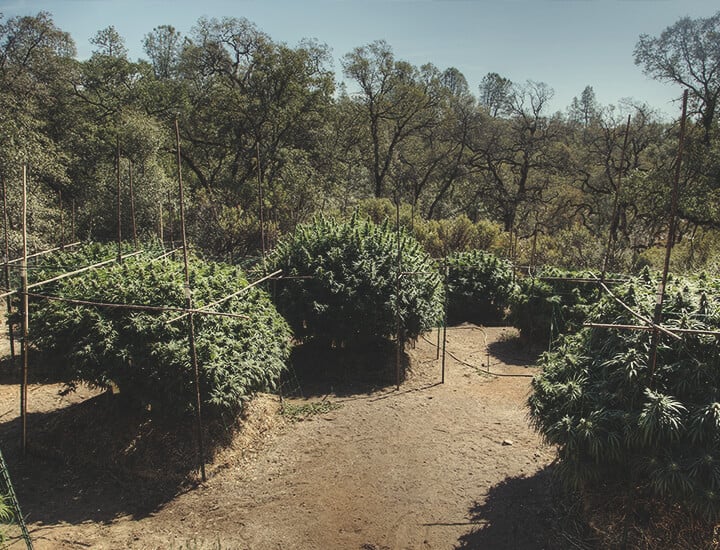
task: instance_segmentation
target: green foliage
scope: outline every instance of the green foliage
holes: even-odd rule
[[[5,540],[5,534],[1,524],[6,524],[12,521],[13,517],[13,512],[6,500],[7,497],[0,492],[0,543],[3,543]]]
[[[435,220],[425,220],[417,214],[413,215],[410,205],[403,202],[400,206],[400,226],[411,233],[422,245],[425,250],[434,258],[439,258],[457,252],[464,252],[477,249],[486,250],[494,250],[498,248],[501,230],[499,225],[487,220],[480,220],[474,224],[464,213],[451,218]],[[359,202],[356,209],[358,214],[369,219],[377,224],[389,223],[395,225],[397,218],[396,207],[391,200],[384,198],[371,198]]]
[[[693,511],[715,519],[720,517],[720,359],[715,336],[685,333],[677,340],[661,335],[654,374],[650,362],[652,332],[586,328],[565,338],[557,349],[542,358],[543,372],[532,381],[533,392],[528,401],[531,421],[548,442],[558,446],[561,477],[568,485],[581,488],[598,481],[619,480],[628,486],[644,488],[670,503],[681,503]],[[720,326],[720,286],[701,277],[696,280],[678,278],[669,284],[663,309],[663,324],[670,327],[718,330]],[[646,275],[619,288],[617,293],[632,309],[651,317],[657,284]],[[610,297],[604,297],[592,310],[590,317],[594,322],[635,324],[637,320]]]
[[[285,276],[310,278],[282,280],[278,287],[276,303],[298,337],[336,345],[350,344],[391,337],[396,332],[397,266],[398,244],[396,233],[388,224],[379,225],[353,217],[350,221],[340,222],[326,218],[318,218],[311,224],[299,226],[294,234],[286,236],[273,251],[268,261],[270,270],[282,269]],[[407,338],[414,338],[432,327],[442,311],[442,286],[439,274],[417,241],[403,232],[400,241],[402,271],[409,274],[401,276],[399,298],[401,325]]]
[[[340,408],[342,405],[337,403],[333,403],[329,401],[320,401],[318,402],[311,402],[303,404],[295,404],[285,403],[282,409],[282,414],[287,418],[293,421],[300,421],[312,416],[329,412]]]
[[[475,250],[474,251],[457,253],[448,257],[448,317],[453,321],[498,322],[504,318],[505,311],[515,290],[512,266],[508,261],[499,259],[491,253]]]
[[[34,344],[70,386],[80,383],[107,389],[116,388],[133,403],[169,415],[179,415],[188,410],[193,402],[193,372],[189,352],[187,318],[169,323],[179,312],[153,312],[78,305],[57,301],[43,301],[33,308],[30,321]],[[196,339],[202,400],[214,412],[234,411],[251,393],[273,389],[289,355],[290,331],[263,291],[254,288],[211,309],[244,316],[240,318],[195,315]],[[67,279],[58,284],[57,293],[64,298],[111,303],[183,308],[185,303],[182,262],[170,259],[154,261],[147,254]],[[211,303],[247,285],[247,280],[237,268],[192,258],[190,280],[195,308]]]
[[[588,306],[594,303],[599,297],[597,286],[589,283],[558,280],[554,278],[588,278],[588,273],[565,271],[555,268],[545,268],[535,277],[525,277],[519,280],[519,291],[512,296],[510,320],[513,325],[520,330],[523,336],[540,343],[549,343],[558,336],[578,329],[586,317]]]

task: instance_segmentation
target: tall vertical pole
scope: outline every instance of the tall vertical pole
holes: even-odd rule
[[[401,378],[401,355],[403,342],[402,331],[402,322],[400,306],[401,306],[400,291],[401,287],[402,267],[401,244],[400,221],[400,214],[399,195],[396,200],[396,232],[397,246],[396,301],[396,367],[396,390],[399,390]]]
[[[132,161],[128,160],[129,178],[130,203],[131,209],[131,215],[133,238],[134,248],[137,252],[138,248],[138,242],[137,233],[136,218],[135,203],[133,181],[133,176]]]
[[[164,238],[163,215],[163,211],[162,200],[160,200],[158,205],[159,211],[159,235],[161,246],[165,247],[164,246]]]
[[[5,257],[4,268],[4,284],[6,291],[10,291],[9,246],[9,225],[7,203],[7,187],[5,178],[3,176],[2,180],[3,202],[3,217],[4,239],[4,253]],[[7,320],[11,357],[11,364],[14,370],[16,365],[15,340],[13,326],[11,320],[12,300],[10,295],[6,296]]]
[[[447,333],[448,301],[448,291],[449,269],[448,261],[446,255],[444,262],[444,275],[445,297],[444,301],[443,324],[442,351],[441,383],[445,383],[445,374],[446,352]]]
[[[116,191],[117,193],[117,242],[118,244],[117,261],[122,264],[122,228],[121,189],[121,175],[120,152],[120,144],[119,133],[116,138],[116,165],[117,187]]]
[[[22,253],[21,276],[23,299],[23,311],[22,320],[23,326],[22,355],[23,359],[22,364],[21,395],[21,445],[23,457],[26,455],[27,445],[27,401],[29,338],[29,309],[28,290],[27,267],[27,166],[23,164],[22,183]]]
[[[61,250],[64,250],[65,240],[65,232],[63,211],[63,207],[62,190],[58,189],[59,222],[60,226],[60,246]]]
[[[265,236],[264,213],[264,204],[262,180],[260,157],[259,140],[256,144],[257,175],[259,202],[259,217],[261,241],[261,248],[263,267],[265,267],[266,247]]]
[[[681,173],[681,166],[684,146],[685,130],[687,111],[688,90],[686,89],[683,94],[682,111],[680,126],[678,150],[675,167],[670,209],[670,217],[662,277],[657,290],[653,321],[656,326],[662,321],[662,309],[669,270],[671,252],[674,245],[677,220],[677,213],[679,198],[679,184]],[[652,332],[650,363],[650,378],[654,377],[657,361],[657,351],[659,340],[659,331],[655,327]]]
[[[195,336],[194,315],[189,312],[188,321],[189,343],[194,376],[198,447],[200,468],[202,480],[206,482],[205,460],[201,400],[199,373]],[[184,285],[186,308],[190,311],[193,306],[192,295],[190,285],[189,264],[184,206],[184,191],[181,166],[180,137],[178,121],[176,117],[175,122],[177,157],[177,168],[179,191],[181,232],[184,267]]]
[[[76,233],[75,229],[76,213],[76,207],[75,198],[73,198],[71,202],[71,242],[76,242]]]

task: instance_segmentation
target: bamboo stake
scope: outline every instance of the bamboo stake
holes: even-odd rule
[[[75,199],[74,197],[71,202],[71,241],[75,241],[76,237],[75,230],[76,212],[76,208]]]
[[[118,246],[117,259],[118,263],[122,263],[122,242],[121,213],[121,176],[120,169],[121,171],[120,158],[120,139],[118,134],[116,138],[116,158],[117,194],[117,240]]]
[[[102,266],[110,264],[116,261],[116,259],[110,259],[69,272],[60,275],[49,279],[34,283],[29,285],[27,289],[32,289],[76,275]],[[121,260],[127,259],[138,255],[142,252],[133,252],[121,256]]]
[[[400,296],[402,269],[401,242],[400,223],[400,200],[398,195],[396,202],[396,228],[397,250],[396,296],[396,372],[396,390],[399,390],[400,386],[402,334],[402,322],[400,308]]]
[[[3,217],[4,239],[5,252],[4,273],[4,280],[5,286],[8,290],[10,286],[9,253],[9,225],[7,203],[7,187],[5,177],[2,178],[3,200]],[[15,341],[13,326],[10,319],[12,310],[12,301],[9,295],[6,297],[7,319],[7,323],[11,356],[11,364],[14,370],[16,364]]]
[[[66,303],[74,305],[78,305],[113,309],[154,312],[159,313],[164,313],[168,312],[175,313],[179,312],[186,313],[191,313],[211,316],[224,317],[236,319],[250,319],[247,315],[196,309],[189,310],[185,308],[166,306],[152,306],[148,305],[119,303],[101,302],[68,298],[63,297],[29,292],[29,296],[36,298]]]
[[[60,250],[64,249],[65,239],[65,231],[64,222],[63,209],[62,190],[58,188],[59,217],[60,229]]]
[[[200,468],[202,481],[206,481],[205,460],[201,401],[199,372],[195,338],[194,316],[191,312],[188,316],[188,325],[190,352],[193,368],[195,389],[198,445]],[[184,192],[181,165],[179,122],[176,117],[175,124],[177,155],[177,169],[179,189],[179,202],[182,243],[184,265],[186,309],[193,310],[189,274],[189,265],[184,206]]]
[[[687,110],[688,90],[686,89],[683,94],[682,111],[680,124],[679,141],[671,199],[670,218],[662,277],[657,292],[653,323],[657,327],[662,320],[662,311],[672,249],[674,245],[677,220],[677,215],[679,196],[679,184],[684,144]],[[655,372],[657,361],[657,351],[659,340],[659,332],[656,328],[653,332],[651,343],[650,368],[650,374],[651,380]]]
[[[27,259],[33,258],[61,250],[61,247],[55,247],[53,248],[27,255]],[[15,258],[8,261],[8,265],[9,264],[21,263],[24,258],[20,257],[19,258]],[[81,241],[77,241],[69,244],[66,244],[64,248],[68,248],[77,246],[83,243],[79,242]]]
[[[258,280],[251,283],[239,290],[214,302],[208,304],[197,309],[196,311],[203,311],[221,304],[245,292],[263,282],[270,279],[274,278],[282,272],[282,270],[278,270]],[[167,323],[171,323],[186,317],[189,313],[185,313],[181,315],[171,319]]]
[[[606,284],[598,280],[596,281],[604,291],[610,296],[622,307],[629,313],[638,319],[642,321],[651,327],[660,331],[667,335],[676,339],[680,339],[680,337],[654,322],[653,320],[635,311],[621,300],[608,288]]]
[[[135,250],[138,250],[138,242],[137,233],[136,218],[135,203],[133,182],[133,178],[132,161],[128,160],[129,180],[130,203],[131,209],[131,217],[133,237],[133,241]]]
[[[92,269],[100,267],[118,261],[114,257],[113,259],[107,260],[88,266],[79,269],[74,271],[65,273],[49,279],[34,283],[28,286],[28,289],[38,288],[37,287],[64,279],[68,277],[76,275]],[[10,290],[0,295],[0,298],[14,295],[19,292],[16,290]],[[132,252],[134,253],[129,253],[123,256],[122,259],[126,259],[140,254],[142,252]]]
[[[23,164],[22,175],[22,240],[23,258],[21,270],[21,279],[23,294],[23,313],[22,317],[23,329],[22,352],[23,359],[22,364],[21,397],[21,441],[22,455],[26,457],[27,447],[27,401],[29,338],[29,309],[28,290],[27,267],[27,166]]]
[[[583,324],[583,326],[601,328],[608,328],[630,330],[637,330],[652,331],[657,330],[657,328],[649,325],[633,325],[623,324],[601,323],[588,322]],[[703,335],[720,336],[720,330],[700,329],[687,329],[663,326],[663,328],[669,332],[681,334],[696,334]]]
[[[447,331],[447,321],[448,299],[448,290],[449,268],[446,255],[444,262],[444,269],[445,275],[444,279],[445,285],[445,294],[443,318],[443,327],[442,350],[441,383],[445,384],[445,373],[446,353]]]
[[[164,238],[163,215],[163,211],[162,200],[160,200],[158,205],[159,209],[159,236],[161,245],[164,246]]]
[[[260,158],[259,140],[256,144],[257,175],[259,198],[259,215],[261,239],[261,249],[263,266],[265,266],[266,251],[264,217],[264,205],[261,169]]]

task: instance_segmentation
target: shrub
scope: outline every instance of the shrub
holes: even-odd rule
[[[391,337],[396,331],[397,235],[387,224],[379,225],[354,217],[346,223],[320,217],[310,224],[299,226],[296,232],[281,240],[268,259],[269,270],[282,269],[285,276],[308,276],[310,278],[285,280],[278,288],[276,303],[298,337],[326,344],[349,345]],[[399,302],[402,328],[407,338],[414,338],[432,327],[442,312],[442,287],[439,273],[417,241],[403,232],[401,236],[402,270],[409,273],[401,278]]]
[[[586,328],[563,339],[558,349],[545,355],[541,361],[543,372],[532,381],[533,392],[528,401],[532,423],[548,442],[558,446],[559,472],[565,483],[576,488],[587,488],[598,482],[619,481],[622,485],[648,491],[672,504],[681,503],[693,512],[717,519],[720,515],[720,363],[716,336],[684,333],[679,340],[661,335],[654,374],[650,365],[651,331]],[[705,280],[677,279],[669,285],[663,310],[664,326],[718,330],[720,326],[720,291]],[[648,278],[638,278],[616,292],[635,311],[652,316],[657,285]],[[610,297],[605,297],[592,309],[592,321],[635,325],[637,320]]]
[[[514,290],[512,265],[507,261],[499,259],[491,253],[476,250],[471,252],[462,252],[451,255],[448,259],[448,317],[452,321],[496,322],[502,320]]]
[[[190,359],[186,319],[168,323],[178,312],[153,312],[69,304],[61,301],[42,301],[33,307],[30,321],[34,344],[47,360],[55,364],[70,387],[80,382],[106,389],[116,387],[130,402],[172,415],[178,415],[187,411],[193,402],[193,371]],[[220,311],[247,316],[243,318],[195,315],[196,339],[202,400],[211,411],[226,412],[235,410],[249,394],[274,388],[289,353],[290,330],[277,313],[264,292],[254,289],[221,304]],[[61,281],[57,289],[58,295],[69,299],[183,308],[185,302],[183,264],[169,259],[157,261],[142,256]],[[247,285],[247,281],[238,269],[225,265],[206,262],[193,258],[190,275],[195,307],[201,307]]]

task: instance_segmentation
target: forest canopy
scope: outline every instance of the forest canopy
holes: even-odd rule
[[[402,203],[406,227],[419,230],[448,219],[464,219],[471,227],[495,228],[498,237],[486,245],[520,262],[550,263],[573,268],[599,268],[610,238],[609,270],[629,270],[656,263],[666,236],[671,184],[678,149],[678,121],[669,122],[641,100],[601,105],[591,85],[584,86],[564,111],[551,112],[552,86],[538,81],[514,82],[498,73],[489,73],[478,83],[470,83],[456,67],[417,66],[398,58],[385,40],[359,46],[339,58],[346,82],[337,82],[329,47],[310,39],[293,46],[274,40],[250,21],[239,17],[201,18],[186,36],[169,24],[147,29],[143,58],[131,60],[122,36],[111,26],[96,32],[90,57],[79,61],[72,37],[57,26],[49,13],[0,19],[0,177],[8,184],[9,226],[15,238],[20,224],[19,183],[22,164],[29,165],[32,248],[55,245],[59,238],[69,238],[68,219],[77,238],[112,239],[116,233],[115,192],[120,171],[123,233],[129,234],[132,200],[137,232],[144,238],[176,239],[179,233],[177,213],[175,119],[179,126],[182,168],[189,191],[188,219],[190,239],[208,254],[228,261],[254,255],[320,212],[346,217],[376,200]],[[680,220],[677,226],[678,266],[693,269],[716,261],[720,220],[720,143],[716,113],[720,86],[720,57],[715,38],[720,30],[720,12],[708,18],[679,20],[656,37],[641,35],[631,56],[646,75],[689,89],[691,110],[681,174]],[[447,252],[464,249],[441,242],[434,247]]]

